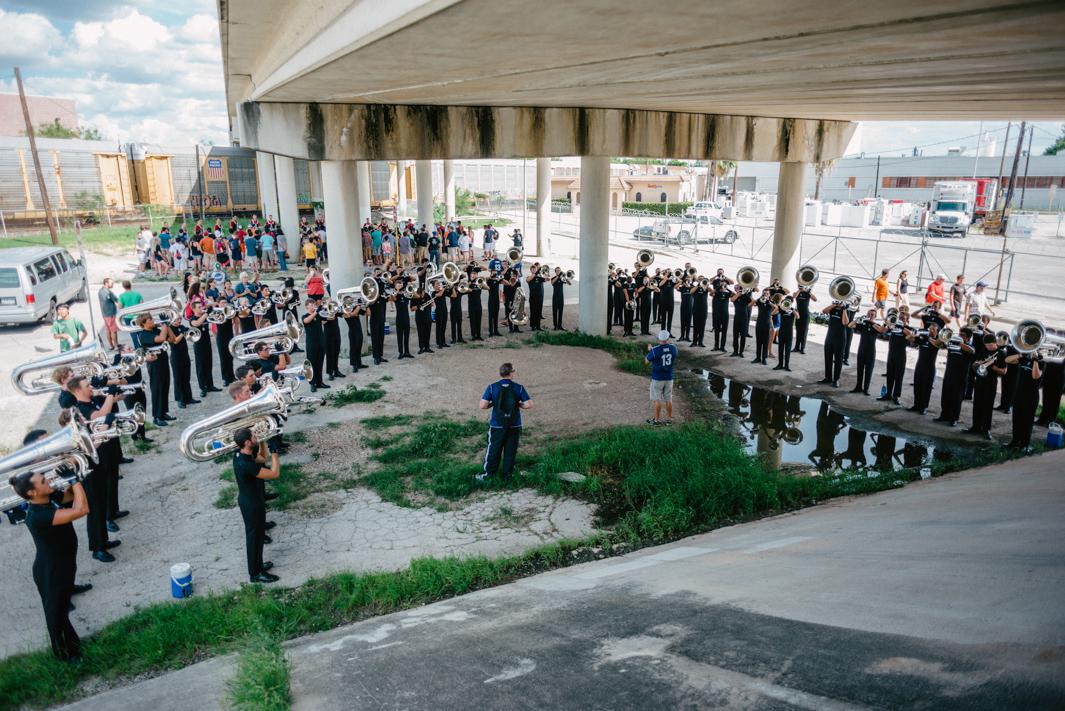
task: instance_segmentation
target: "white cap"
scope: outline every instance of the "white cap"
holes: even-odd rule
[[[668,330],[661,330],[657,335],[658,340],[663,342],[668,341],[671,335]]]

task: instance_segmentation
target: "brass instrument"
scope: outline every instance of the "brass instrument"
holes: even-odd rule
[[[510,323],[516,326],[525,325],[529,319],[529,315],[527,307],[527,297],[523,288],[520,287],[515,290],[511,311],[508,315]]]
[[[137,332],[142,329],[134,323],[139,314],[157,312],[161,321],[168,322],[173,321],[181,316],[184,306],[177,293],[177,289],[172,287],[168,296],[164,296],[120,309],[116,313],[116,319],[119,330],[129,333]]]
[[[980,377],[983,377],[987,375],[988,370],[997,358],[998,353],[996,352],[985,359],[974,363],[973,365],[976,375]]]
[[[135,435],[144,422],[146,415],[141,404],[137,403],[132,410],[113,414],[111,418],[104,418],[90,421],[88,426],[92,440],[97,445],[109,440],[123,435],[130,436]]]
[[[368,306],[376,302],[380,296],[379,286],[375,278],[367,276],[363,278],[358,286],[338,290],[335,295],[335,301],[340,305],[342,314],[350,314],[355,308]]]
[[[134,383],[132,384],[124,384],[111,386],[107,386],[103,388],[93,389],[93,396],[107,396],[110,392],[111,388],[118,388],[117,395],[121,396],[132,395],[143,390],[144,383]]]
[[[793,297],[790,295],[788,295],[783,297],[780,301],[778,306],[781,312],[786,314],[790,314],[793,310]]]
[[[943,343],[946,343],[952,340],[954,336],[954,332],[952,328],[948,326],[944,326],[943,328],[939,330],[937,340]]]
[[[25,395],[37,395],[60,391],[62,387],[51,379],[52,372],[57,368],[65,366],[71,368],[76,376],[90,377],[103,375],[111,364],[111,359],[98,342],[94,341],[77,348],[26,363],[15,367],[11,374],[11,381],[14,387]]]
[[[834,303],[842,304],[850,299],[855,293],[856,285],[853,279],[847,276],[839,276],[832,280],[829,287],[829,294]]]
[[[0,511],[8,511],[21,505],[24,501],[8,484],[10,477],[28,472],[40,472],[51,480],[53,487],[61,490],[87,476],[93,463],[99,460],[89,431],[76,419],[54,434],[38,440],[0,459]]]
[[[1006,331],[1002,330],[996,333],[996,341],[999,348],[1002,348],[1010,344],[1011,340],[1011,333]]]
[[[736,283],[743,289],[744,293],[749,293],[758,287],[760,276],[759,272],[754,266],[745,266],[738,270],[736,278]]]
[[[545,278],[550,278],[551,274],[551,267],[546,263],[540,266],[539,275]]]
[[[147,361],[147,356],[151,354],[161,355],[170,353],[170,344],[165,342],[158,344],[139,348],[135,351],[135,355],[138,361],[142,363]]]
[[[677,268],[673,270],[672,275],[678,281],[683,279],[685,275],[685,271],[681,268]]]
[[[418,290],[418,280],[416,276],[407,275],[405,283],[402,292],[405,297],[409,299],[415,298]]]
[[[1050,361],[1061,362],[1065,357],[1065,339],[1048,333],[1046,328],[1040,321],[1029,319],[1020,322],[1014,326],[1010,334],[1010,340],[1016,350],[1022,354],[1034,354]]]
[[[616,264],[612,262],[608,263],[608,270],[613,272],[616,268]]]
[[[891,307],[886,312],[884,321],[886,326],[893,328],[898,323],[900,316],[899,308]]]
[[[640,250],[637,255],[636,261],[643,268],[650,266],[654,261],[654,254],[649,250]]]
[[[709,291],[710,288],[710,280],[705,277],[699,281],[699,287]]]
[[[190,324],[186,328],[185,336],[187,341],[194,343],[198,342],[202,337],[203,333],[201,329]]]
[[[631,311],[636,311],[636,299],[631,299],[624,302],[624,309]]]
[[[687,269],[687,273],[688,277],[693,278],[694,278],[698,275],[698,271],[696,267],[691,267]]]
[[[343,312],[341,305],[335,300],[331,299],[327,299],[319,303],[317,313],[327,320],[333,320]]]
[[[292,288],[284,287],[278,291],[271,291],[270,295],[270,299],[274,304],[283,305],[289,302],[292,296]]]
[[[284,320],[278,323],[246,333],[235,335],[229,345],[229,352],[235,359],[246,361],[257,357],[255,350],[255,343],[264,342],[270,346],[272,355],[291,352],[303,334],[303,326],[292,313],[287,312]]]
[[[458,282],[462,275],[462,272],[456,264],[452,262],[444,263],[439,272],[433,271],[427,271],[426,282],[426,288],[431,281],[442,281],[445,289],[452,287]]]
[[[566,270],[562,275],[562,279],[564,283],[571,286],[575,278],[575,270]]]
[[[282,390],[276,383],[270,382],[265,385],[259,393],[246,401],[234,405],[188,426],[181,434],[179,449],[186,458],[198,462],[206,462],[237,450],[234,438],[237,431],[246,427],[250,428],[261,441],[282,433],[283,423],[287,418],[288,402]]]
[[[249,298],[244,296],[240,296],[235,299],[234,304],[236,309],[238,313],[248,311],[250,311],[251,307],[251,303]]]
[[[251,313],[258,316],[262,316],[266,315],[272,305],[272,301],[268,299],[260,299],[251,306]]]
[[[457,283],[455,287],[456,291],[460,294],[468,294],[470,290],[470,284],[468,276],[469,275],[463,274]]]
[[[807,264],[800,267],[796,272],[795,278],[799,288],[805,290],[810,290],[819,278],[819,270],[811,264]]]
[[[967,321],[967,325],[971,328],[980,328],[982,325],[982,317],[977,314],[973,314],[968,317]]]
[[[512,265],[522,262],[523,257],[523,249],[520,247],[512,247],[507,251],[506,256],[508,262]]]
[[[208,311],[206,322],[217,325],[228,321],[237,316],[237,310],[233,305],[227,302],[222,302],[220,305],[213,307]]]

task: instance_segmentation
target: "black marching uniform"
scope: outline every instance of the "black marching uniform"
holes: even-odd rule
[[[543,315],[542,313],[544,300],[544,279],[538,271],[531,276],[528,282],[529,311],[529,320],[531,331],[540,331]]]
[[[680,334],[679,341],[691,341],[692,319],[692,296],[688,282],[685,278],[677,287],[680,292]]]
[[[747,337],[747,328],[749,323],[750,315],[749,311],[752,298],[750,292],[744,291],[737,295],[732,303],[734,310],[733,337],[733,355],[742,356],[744,351]]]
[[[25,522],[34,542],[36,553],[32,569],[33,577],[41,599],[53,654],[62,661],[80,656],[80,640],[69,619],[69,612],[75,581],[78,540],[72,523],[53,525],[57,505],[53,503],[45,504],[28,504]]]
[[[449,307],[449,318],[451,338],[449,343],[465,343],[462,328],[463,324],[462,301],[463,294],[459,291],[457,287],[453,287],[448,291]]]
[[[778,363],[774,369],[780,369],[790,371],[790,357],[795,316],[795,312],[794,308],[788,311],[781,310],[778,306],[776,309],[779,314],[780,320],[780,324],[777,336],[778,356]]]
[[[691,343],[692,347],[705,347],[704,338],[708,312],[708,290],[699,283],[694,286],[691,292],[692,296],[692,330]],[[715,347],[719,336],[715,330]]]
[[[481,333],[481,325],[483,314],[483,308],[481,298],[481,288],[477,286],[475,278],[471,278],[467,295],[467,311],[469,315],[471,338],[472,341],[479,341],[483,340]]]
[[[445,290],[438,295],[434,295],[434,312],[436,343],[439,349],[449,347],[446,340],[448,324],[448,295]]]
[[[988,352],[984,360],[994,355],[995,359],[986,368],[986,373],[982,376],[975,374],[975,363],[973,369],[975,376],[975,380],[973,400],[973,425],[968,431],[975,434],[979,434],[989,439],[999,375],[996,371],[996,367],[1002,369],[1006,368],[1004,350],[1000,348],[993,353]]]
[[[1014,401],[1019,378],[1019,368],[1020,362],[1012,364],[1008,364],[1006,372],[1002,377],[1002,382],[998,410],[1007,413],[1011,411]],[[1000,346],[999,350],[1005,351],[1006,358],[1019,353],[1012,344],[1008,343],[1004,346]]]
[[[341,335],[338,316],[333,318],[325,318],[322,323],[325,353],[325,372],[332,379],[336,377],[343,377],[343,373],[339,369],[339,358],[341,347]]]
[[[197,382],[200,390],[201,398],[209,392],[216,390],[213,380],[213,358],[211,342],[210,325],[205,319],[198,324],[191,324],[200,330],[200,339],[193,344],[193,352]]]
[[[767,364],[768,351],[771,329],[773,305],[769,297],[762,297],[755,302],[758,310],[755,331],[756,345],[755,356],[752,362]]]
[[[564,276],[560,274],[552,277],[552,314],[553,328],[556,330],[563,330],[564,294]]]
[[[880,399],[886,400],[890,399],[898,405],[902,390],[902,385],[906,368],[909,327],[899,322],[887,332],[888,344],[886,392]]]
[[[387,303],[384,299],[380,298],[370,305],[369,329],[370,333],[372,359],[375,365],[386,361],[383,356]],[[378,294],[383,294],[386,286],[383,280],[377,278]]]
[[[1011,447],[1023,449],[1030,446],[1032,430],[1034,423],[1036,410],[1039,400],[1040,388],[1043,376],[1041,371],[1040,378],[1033,378],[1033,369],[1036,361],[1031,354],[1022,354],[1017,364],[1018,379],[1013,401],[1012,437],[1010,443]],[[1043,364],[1039,363],[1040,371]]]
[[[623,326],[624,321],[625,288],[624,283],[627,277],[621,276],[617,276],[614,281],[613,296],[612,294],[613,305],[614,325]]]
[[[659,299],[658,322],[668,332],[672,332],[673,319],[675,304],[675,295],[676,281],[670,273],[660,284],[660,291],[657,295]]]
[[[358,370],[364,366],[361,360],[363,345],[362,313],[356,315],[353,311],[352,315],[344,316],[347,325],[349,346],[349,364],[354,372],[358,372]]]
[[[153,420],[162,420],[168,417],[168,394],[170,386],[170,374],[169,359],[166,353],[157,352],[155,360],[147,362],[151,400],[151,413]],[[146,349],[158,345],[155,340],[160,334],[160,330],[157,326],[151,330],[141,330],[134,334],[138,347]]]
[[[953,427],[960,419],[960,412],[966,389],[966,385],[973,360],[972,355],[973,351],[971,346],[955,335],[946,346],[947,354],[941,393],[941,412],[935,420],[950,423]]]
[[[642,270],[637,278],[636,285],[643,288],[639,291],[638,305],[641,330],[641,335],[650,335],[650,325],[652,306],[652,296],[657,287],[654,281],[648,276],[646,271]],[[643,283],[644,279],[648,280],[645,286]]]
[[[843,349],[845,342],[843,315],[845,309],[842,304],[834,304],[828,314],[828,327],[824,347],[825,375],[822,382],[831,383],[838,383],[842,368]]]
[[[147,418],[148,410],[148,406],[147,397],[144,388],[141,387],[131,394],[127,395],[123,398],[123,403],[126,410],[133,410],[139,403]],[[139,368],[131,375],[126,376],[125,380],[128,385],[142,384],[143,380],[142,370]],[[131,437],[134,440],[145,438],[145,425],[142,423]],[[113,365],[117,365],[121,362],[122,358],[121,354],[115,354]]]
[[[799,289],[794,298],[795,304],[795,309],[797,313],[795,320],[795,341],[794,350],[801,353],[805,353],[808,331],[810,320],[810,312],[811,292],[807,289]]]
[[[187,337],[188,329],[183,325],[170,325],[175,336],[182,336],[170,344],[170,353],[169,357],[173,382],[174,399],[182,409],[193,402],[191,379],[192,364],[188,347]]]
[[[911,409],[923,415],[929,404],[935,380],[936,370],[936,362],[940,346],[938,342],[931,339],[927,331],[921,331],[915,337],[913,343],[918,352],[917,361],[915,365],[913,379],[914,403]]]
[[[307,357],[312,367],[313,374],[310,386],[314,388],[324,385],[322,378],[325,358],[325,339],[322,318],[316,311],[312,317],[308,312],[309,320],[304,320],[304,331],[306,343]]]
[[[730,293],[728,280],[722,276],[716,276],[710,280],[710,285],[713,291],[712,312],[712,324],[714,335],[714,345],[713,350],[722,352],[726,351],[727,334],[729,322]]]
[[[498,326],[499,318],[500,299],[499,295],[500,285],[500,280],[494,273],[487,279],[488,293],[488,302],[487,306],[488,320],[488,337],[500,335]]]
[[[1040,426],[1047,426],[1057,418],[1065,385],[1065,362],[1045,360],[1040,364],[1043,376],[1042,383],[1042,410],[1038,422]]]
[[[238,451],[234,456],[233,466],[235,479],[238,487],[238,495],[237,499],[245,527],[247,568],[249,577],[254,577],[263,572],[263,548],[266,536],[266,525],[265,490],[258,475],[262,468],[255,458]]]
[[[873,321],[866,319],[854,325],[853,330],[859,334],[859,344],[857,353],[856,374],[856,383],[852,392],[861,392],[868,395],[876,360],[876,351],[880,333]]]
[[[233,319],[227,319],[217,325],[216,336],[216,348],[219,358],[221,376],[223,381],[223,385],[227,386],[231,383],[236,380],[234,369],[234,360],[229,350],[229,346],[234,334]],[[226,302],[220,302],[221,305]]]
[[[402,292],[398,292],[394,297],[394,301],[396,312],[395,320],[398,356],[400,358],[408,358],[413,357],[410,352],[410,300]]]
[[[432,353],[431,346],[432,320],[431,312],[432,306],[427,304],[431,304],[433,300],[431,296],[420,291],[412,303],[414,310],[419,349],[417,353]]]
[[[615,282],[616,278],[613,273],[608,273],[607,284],[607,335],[611,333],[612,326],[615,325]]]
[[[513,284],[509,283],[512,279],[520,279],[520,277],[512,266],[503,273],[504,319],[508,325],[508,331],[512,333],[521,331],[518,327],[512,323],[510,319],[515,293],[520,287],[517,283]]]
[[[634,336],[634,321],[638,304],[637,298],[634,292],[636,287],[631,279],[623,277],[620,283],[623,290],[623,336]]]
[[[117,437],[97,445],[97,462],[91,464],[90,472],[83,481],[83,485],[90,511],[86,517],[86,527],[90,550],[94,553],[106,552],[108,547],[108,532],[106,527],[108,510],[109,489],[115,488],[117,500],[117,488],[112,479],[117,480],[119,460],[121,456]],[[75,406],[81,415],[87,422],[91,420],[92,414],[102,407],[103,398],[95,398],[89,403],[76,402]]]
[[[854,330],[849,328],[845,330],[845,340],[843,352],[843,365],[849,365],[849,360]],[[858,313],[858,309],[852,305],[847,305],[848,321],[853,321],[856,317]]]

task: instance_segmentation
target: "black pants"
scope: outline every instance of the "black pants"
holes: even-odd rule
[[[325,343],[325,369],[327,374],[333,374],[339,371],[339,356],[341,348],[341,336],[339,328],[339,323],[334,319],[323,324],[323,328]]]
[[[724,350],[727,342],[727,334],[729,321],[728,302],[715,299],[712,306],[712,324],[714,335],[714,350]],[[736,328],[740,328],[741,324],[736,324]]]
[[[809,312],[797,311],[797,315],[795,323],[796,336],[794,349],[803,353],[806,347],[809,323],[810,323],[810,316]]]
[[[372,309],[370,315],[370,326],[371,350],[373,359],[375,363],[379,361],[383,358],[385,331],[384,333],[385,321],[385,313],[383,308],[378,309]]]
[[[1031,394],[1019,393],[1013,402],[1012,435],[1011,442],[1013,446],[1021,448],[1028,447],[1031,442],[1032,429],[1034,425],[1035,413],[1038,402],[1038,393],[1033,391]]]
[[[202,394],[215,388],[213,381],[213,358],[210,335],[206,325],[199,341],[194,344],[195,371],[198,385]]]
[[[973,430],[977,433],[990,433],[995,398],[997,390],[997,377],[991,375],[989,370],[989,375],[982,377],[976,377],[974,386],[973,405]]]
[[[755,331],[756,346],[755,359],[762,361],[767,361],[770,336],[770,324],[768,320],[763,324],[760,319],[756,324]]]
[[[733,328],[733,353],[743,354],[747,337],[747,326],[749,318],[745,310],[736,311]]]
[[[361,358],[363,347],[363,332],[361,320],[362,316],[354,316],[346,319],[348,328],[349,350],[349,364],[356,371],[363,366]]]
[[[609,334],[614,323],[614,313],[615,309],[614,302],[613,287],[608,287],[607,300],[607,333]]]
[[[539,330],[541,326],[542,317],[543,297],[542,293],[538,293],[536,289],[530,289],[529,298],[529,322],[532,330]]]
[[[649,335],[650,331],[649,329],[651,316],[651,301],[650,294],[645,293],[640,296],[639,302],[641,331],[641,335]]]
[[[186,404],[192,401],[191,374],[191,363],[186,345],[182,343],[173,347],[169,357],[172,375],[174,398],[176,402]]]
[[[959,422],[962,403],[964,398],[967,376],[965,371],[960,371],[956,368],[949,367],[945,370],[941,394],[941,411],[938,418],[948,422]]]
[[[849,364],[849,360],[852,342],[854,334],[854,329],[847,328],[845,331],[845,340],[843,358],[845,364]]]
[[[790,326],[787,328],[781,328],[778,332],[778,366],[785,368],[790,368],[790,357],[792,338],[792,330]]]
[[[934,385],[935,375],[935,366],[933,361],[929,366],[919,364],[915,369],[913,386],[914,394],[914,408],[918,410],[923,410],[928,407]]]
[[[419,351],[420,353],[431,349],[431,340],[432,324],[430,310],[430,306],[415,312],[415,322],[417,331]]]
[[[313,375],[311,384],[317,386],[323,384],[322,376],[325,359],[325,347],[324,338],[316,337],[307,339],[306,344],[307,358],[312,366]]]
[[[1015,365],[1008,365],[1006,373],[1002,377],[1001,392],[999,402],[999,408],[1003,410],[1008,410],[1013,404],[1018,384],[1019,368]]]
[[[397,311],[396,324],[397,350],[399,355],[410,355],[410,350],[409,344],[410,336],[410,319],[409,312],[402,310]]]
[[[448,311],[446,305],[446,297],[437,299],[436,304],[435,323],[436,341],[437,347],[442,348],[446,343],[446,339],[448,323]]]
[[[633,329],[634,325],[635,309],[624,308],[623,325],[623,331],[624,335],[634,335]]]
[[[69,619],[69,610],[77,566],[73,550],[69,556],[59,560],[47,560],[35,561],[33,568],[33,578],[40,595],[53,654],[60,660],[66,660],[72,657],[80,656],[80,640]]]
[[[652,293],[651,302],[651,312],[652,322],[656,324],[661,323],[660,315],[661,299],[661,292]]]
[[[231,322],[218,325],[217,331],[216,346],[219,357],[221,377],[224,385],[228,385],[236,380],[233,365],[233,358],[229,351],[229,345],[233,335],[233,327]]]
[[[160,419],[168,414],[168,393],[170,385],[170,372],[168,359],[166,355],[160,355],[156,360],[148,363],[149,386],[151,394],[152,419]]]
[[[553,296],[552,301],[552,313],[553,327],[560,330],[563,326],[564,298],[560,296],[556,297]]]
[[[900,351],[889,348],[887,363],[886,396],[896,400],[901,396],[902,386],[906,368],[906,353],[904,349]]]
[[[856,374],[856,387],[864,392],[868,393],[874,368],[875,368],[876,352],[875,344],[865,347],[860,343],[857,355]]]
[[[508,479],[512,476],[521,432],[521,427],[507,428],[489,427],[487,448],[484,463],[484,473],[489,477],[493,477],[500,469],[500,459],[502,456],[502,467],[500,473],[503,479]]]
[[[113,521],[120,509],[119,502],[119,468],[122,456],[121,446],[118,439],[113,439],[97,447],[97,453],[101,464],[106,474],[105,480],[106,490],[106,500],[105,520]]]
[[[842,360],[844,341],[841,333],[837,335],[830,335],[826,340],[824,346],[825,372],[825,379],[835,382],[839,379],[842,368]]]
[[[615,289],[615,293],[613,298],[614,310],[614,325],[623,325],[624,319],[624,305],[625,301],[624,297],[624,293],[622,289]]]
[[[265,530],[266,518],[265,507],[262,503],[242,496],[238,496],[238,502],[244,523],[246,542],[246,549],[247,565],[249,577],[255,576],[263,572],[263,547],[265,542],[266,528]]]
[[[463,341],[462,320],[463,317],[461,305],[461,296],[457,298],[452,298],[449,307],[449,318],[451,337],[451,343]]]
[[[499,309],[500,303],[498,295],[498,288],[489,292],[488,305],[488,336],[501,335],[498,328],[499,316]]]
[[[692,311],[691,298],[690,294],[681,294],[680,321],[680,340],[691,340],[692,318]]]
[[[705,306],[693,306],[692,319],[693,319],[692,340],[692,345],[696,345],[703,346],[705,329],[707,318],[707,310]],[[715,331],[715,344],[717,335]]]
[[[94,466],[88,476],[83,480],[83,484],[89,508],[89,512],[86,517],[86,527],[89,549],[93,552],[105,551],[108,538],[108,533],[106,528],[107,490],[107,481],[108,475],[107,466],[102,462]]]
[[[1065,384],[1065,363],[1059,363],[1043,361],[1043,380],[1041,398],[1043,407],[1039,420],[1040,426],[1045,426],[1057,419]]]
[[[481,325],[483,308],[480,300],[480,296],[479,292],[474,292],[474,294],[468,301],[468,305],[467,310],[469,315],[471,338],[477,339],[481,339]]]
[[[663,298],[660,303],[658,312],[659,318],[659,322],[663,327],[663,329],[672,332],[674,309],[674,300],[670,297],[668,298]]]
[[[504,300],[504,318],[508,325],[508,332],[512,333],[520,331],[519,327],[514,324],[510,321],[510,315],[513,309],[513,300]]]

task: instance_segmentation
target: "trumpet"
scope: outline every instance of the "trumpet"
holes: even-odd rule
[[[856,286],[854,280],[847,276],[839,276],[832,280],[829,287],[829,292],[831,299],[839,305],[851,298],[855,291]]]
[[[111,418],[89,421],[89,430],[94,444],[100,444],[106,441],[123,435],[130,436],[135,435],[144,422],[145,415],[142,405],[138,402],[132,410],[115,414]]]
[[[229,321],[237,315],[237,311],[235,307],[227,302],[223,302],[221,305],[211,308],[207,315],[207,322],[216,325]]]
[[[116,319],[119,330],[130,333],[142,330],[135,322],[137,317],[144,313],[158,312],[160,320],[169,322],[179,318],[183,311],[183,304],[177,293],[177,288],[171,288],[169,295],[120,309],[116,313]]]
[[[653,253],[649,250],[640,250],[637,255],[637,261],[643,269],[649,266],[653,263],[655,258]]]
[[[235,435],[242,428],[250,428],[261,441],[281,434],[288,410],[288,402],[282,390],[276,383],[271,382],[266,384],[258,394],[243,402],[234,405],[191,425],[182,432],[178,448],[186,458],[196,462],[205,462],[237,450]]]
[[[123,396],[135,394],[143,390],[143,383],[134,383],[132,384],[126,384],[110,386],[93,390],[93,396],[105,396],[111,393],[111,388],[118,388],[117,394]]]
[[[976,375],[980,377],[983,377],[987,375],[988,370],[997,358],[998,354],[997,352],[983,360],[975,362],[973,365]]]
[[[96,449],[89,431],[76,420],[57,432],[30,444],[0,459],[0,511],[8,511],[21,505],[24,501],[8,484],[10,477],[29,472],[40,472],[50,480],[54,488],[63,489],[87,476],[93,463],[98,461]]]
[[[62,390],[61,386],[51,379],[52,372],[57,368],[64,366],[70,367],[76,376],[90,377],[103,375],[111,363],[111,359],[98,342],[94,341],[69,351],[49,356],[17,366],[11,371],[11,381],[14,387],[25,395],[38,395]]]
[[[247,333],[234,336],[229,345],[230,355],[239,360],[246,361],[258,357],[254,346],[259,342],[265,342],[271,347],[271,354],[285,354],[290,353],[303,334],[303,327],[292,313],[288,311],[284,321],[259,329]],[[335,300],[327,303],[336,304]]]
[[[1022,354],[1033,354],[1055,362],[1061,362],[1065,356],[1065,339],[1049,334],[1046,328],[1040,321],[1028,319],[1020,322],[1014,326],[1010,334],[1010,340],[1016,350]]]
[[[485,277],[481,276],[477,276],[474,281],[476,287],[482,290],[488,290],[489,286]]]
[[[796,272],[795,278],[799,288],[805,290],[809,290],[817,281],[819,277],[819,270],[813,265],[808,264],[800,267]]]
[[[760,276],[759,272],[754,266],[744,266],[737,271],[736,282],[742,288],[745,293],[749,293],[758,287]]]

